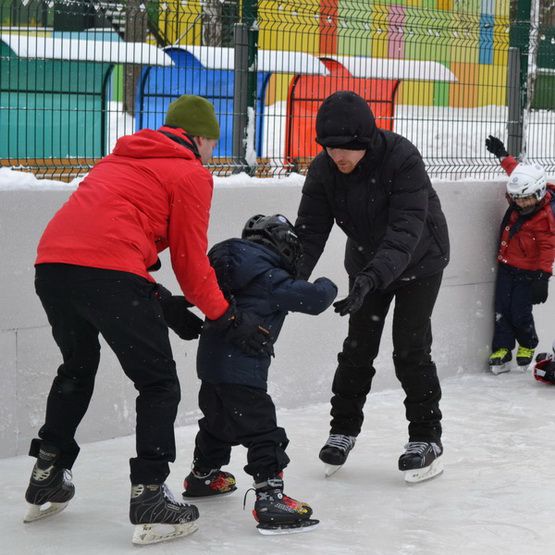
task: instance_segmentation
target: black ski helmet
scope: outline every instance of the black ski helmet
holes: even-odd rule
[[[280,214],[269,216],[259,214],[249,218],[244,227],[242,233],[242,238],[261,244],[275,251],[280,255],[288,270],[294,275],[296,274],[298,261],[302,253],[302,247],[298,236],[293,225],[286,217]]]

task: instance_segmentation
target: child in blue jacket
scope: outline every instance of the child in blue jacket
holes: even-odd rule
[[[241,444],[248,449],[246,472],[253,476],[256,498],[253,514],[259,522],[258,530],[264,534],[286,533],[310,529],[319,522],[311,518],[312,510],[308,504],[294,500],[284,494],[282,472],[290,460],[285,452],[288,442],[285,430],[277,425],[275,407],[267,391],[268,371],[271,359],[269,354],[247,355],[226,340],[206,321],[200,338],[197,356],[197,373],[202,382],[199,394],[199,404],[204,416],[199,422],[199,431],[196,437],[192,472],[186,477],[184,497],[202,497],[229,493],[235,489],[235,477],[220,468],[229,463],[232,446]],[[273,341],[278,337],[288,311],[317,315],[327,309],[337,296],[337,286],[327,278],[319,278],[312,283],[295,278],[301,251],[300,243],[291,223],[282,215],[264,216],[258,214],[247,221],[240,239],[230,239],[215,245],[208,254],[225,297],[241,309],[254,311]]]

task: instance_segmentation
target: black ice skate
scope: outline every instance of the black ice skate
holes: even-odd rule
[[[27,523],[53,515],[62,511],[68,504],[74,495],[75,489],[71,479],[71,471],[55,465],[60,453],[55,447],[42,446],[39,451],[37,461],[34,466],[28,487],[25,494],[26,500],[29,504],[29,509],[23,520]]]
[[[325,472],[326,478],[337,472],[346,461],[349,453],[354,447],[357,437],[339,434],[331,434],[325,444],[320,451],[319,456],[320,460],[325,463]]]
[[[184,479],[184,487],[185,491],[182,494],[184,498],[201,498],[215,496],[222,496],[230,494],[237,489],[235,477],[230,473],[218,469],[214,469],[204,472],[197,469],[193,468],[192,472]]]
[[[259,522],[257,529],[261,534],[266,535],[289,534],[313,530],[320,522],[310,518],[313,512],[310,506],[306,503],[298,501],[289,497],[283,493],[283,479],[276,477],[255,485],[256,499],[254,509],[252,513],[255,519]]]
[[[506,348],[500,348],[491,354],[489,358],[489,367],[491,372],[496,375],[503,373],[510,372],[510,363],[512,359],[512,354],[510,350]]]
[[[443,466],[440,458],[443,452],[443,448],[440,444],[428,442],[411,442],[405,444],[405,453],[400,456],[398,464],[400,470],[405,472],[405,481],[412,483],[423,481],[435,477],[443,472]]]
[[[136,544],[152,544],[189,535],[198,529],[195,522],[199,516],[197,507],[177,501],[165,484],[157,484],[149,485],[137,484],[131,486],[130,517],[131,523],[136,525],[132,541]],[[172,528],[169,532],[168,525]]]

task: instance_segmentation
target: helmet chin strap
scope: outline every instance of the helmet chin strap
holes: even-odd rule
[[[529,215],[535,212],[540,208],[541,204],[542,203],[537,203],[531,206],[527,207],[521,207],[515,203],[516,210],[521,214],[524,215]]]

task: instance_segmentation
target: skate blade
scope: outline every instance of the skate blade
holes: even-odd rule
[[[443,472],[443,465],[441,459],[437,458],[428,466],[423,468],[417,469],[413,469],[405,472],[404,480],[408,483],[416,483],[428,480],[435,477],[439,475]]]
[[[530,363],[525,365],[517,365],[517,369],[523,374],[528,373],[532,373],[535,365],[535,364],[534,360]]]
[[[343,465],[332,465],[325,463],[325,477],[328,478],[330,477],[342,468]]]
[[[59,503],[51,502],[44,505],[40,505],[28,504],[29,506],[28,510],[23,520],[24,523],[28,523],[48,517],[52,516],[64,510],[67,506],[69,502]]]
[[[189,535],[198,530],[198,525],[194,522],[187,523],[167,524],[140,524],[135,526],[132,543],[139,545],[144,545],[157,543],[175,539]]]
[[[497,375],[510,372],[511,371],[511,367],[510,362],[500,365],[490,365],[490,370],[492,374]]]
[[[309,519],[296,524],[284,525],[269,525],[259,524],[257,527],[258,532],[263,535],[284,535],[289,534],[309,532],[317,528],[319,524],[319,520],[313,519]]]

